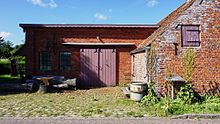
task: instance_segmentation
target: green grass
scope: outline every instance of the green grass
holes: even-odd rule
[[[220,114],[220,98],[218,97],[214,97],[209,99],[202,101],[204,102],[199,103],[189,104],[185,104],[177,100],[166,99],[162,99],[159,103],[156,104],[151,106],[148,106],[144,109],[149,112],[148,113],[148,114],[154,116],[169,116],[185,114]]]
[[[169,100],[163,99],[158,103],[154,105],[148,106],[143,106],[141,103],[132,101],[124,97],[119,86],[114,88],[103,88],[87,90],[68,91],[68,93],[51,93],[43,94],[39,93],[25,94],[20,94],[0,96],[0,117],[55,117],[59,116],[72,117],[142,117],[146,115],[168,117],[181,114],[191,114],[189,113],[198,114],[220,114],[220,99],[217,97],[209,98],[200,103],[189,105],[183,104],[175,100]]]
[[[7,82],[15,81],[20,79],[20,77],[18,76],[4,75],[0,75],[0,83]]]

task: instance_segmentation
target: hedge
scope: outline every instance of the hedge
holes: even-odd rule
[[[6,61],[8,62],[4,61],[4,62],[0,61],[0,75],[6,74],[10,74],[11,72],[11,65],[10,61]],[[17,66],[18,70],[18,73],[21,68],[23,72],[25,69],[25,62],[18,62],[18,68]]]

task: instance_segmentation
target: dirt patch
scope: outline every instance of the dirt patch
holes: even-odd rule
[[[74,90],[76,91],[72,90],[73,91],[69,90],[64,90],[63,93],[68,93],[76,95],[85,95],[87,94],[89,95],[93,94],[91,95],[100,94],[105,94],[112,95],[119,94],[117,95],[123,97],[123,95],[121,89],[123,88],[119,87],[104,87],[102,88],[97,88],[82,90]]]

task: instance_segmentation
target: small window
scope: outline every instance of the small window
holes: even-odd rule
[[[51,70],[52,65],[51,62],[51,57],[49,53],[47,52],[40,52],[40,65],[39,63],[40,67],[40,70],[44,71],[48,71]]]
[[[183,25],[182,28],[182,46],[185,47],[199,47],[200,45],[200,33],[199,26],[197,25]]]
[[[66,71],[70,71],[71,69],[71,53],[69,52],[61,52],[60,55],[60,69]]]

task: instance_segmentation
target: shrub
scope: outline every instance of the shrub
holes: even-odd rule
[[[191,84],[187,83],[186,83],[182,86],[181,86],[180,90],[177,96],[177,99],[179,99],[186,104],[191,104],[196,101],[196,98],[193,90]]]
[[[1,75],[6,74],[10,74],[11,70],[11,66],[10,63],[7,63],[3,62],[5,63],[0,63],[0,71],[1,69],[0,73]]]
[[[190,48],[188,49],[183,53],[182,60],[182,64],[183,74],[185,82],[186,83],[182,86],[181,87],[179,92],[177,96],[178,100],[179,99],[186,104],[191,104],[196,101],[196,98],[193,90],[191,84],[189,84],[194,67],[195,59],[195,50]]]
[[[194,49],[189,48],[189,49],[186,50],[183,54],[182,59],[182,63],[183,75],[184,79],[186,82],[187,83],[190,81],[192,73],[194,68],[195,60],[196,55],[194,54],[196,54]]]
[[[11,64],[9,60],[2,60],[1,58],[0,63],[0,68],[1,72],[0,70],[0,75],[9,74],[11,73]],[[17,68],[18,66],[18,72],[21,71],[23,71],[24,73],[25,67],[25,62],[23,61],[19,61],[18,64]]]
[[[141,101],[142,104],[147,106],[150,105],[158,103],[159,100],[158,99],[156,94],[154,90],[153,83],[150,83],[148,86],[148,90],[147,95],[144,96]]]

